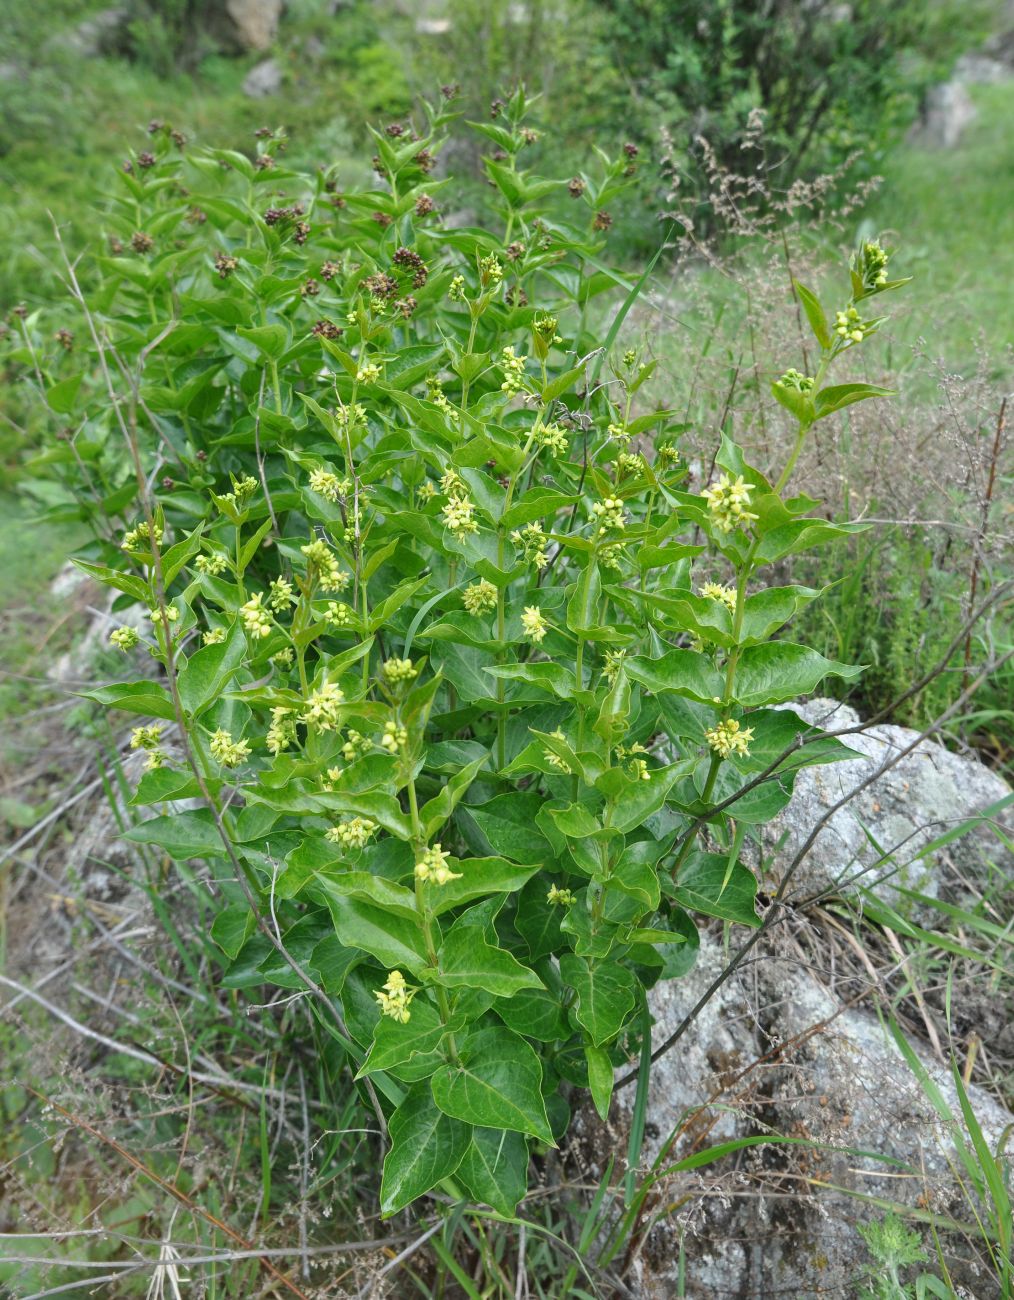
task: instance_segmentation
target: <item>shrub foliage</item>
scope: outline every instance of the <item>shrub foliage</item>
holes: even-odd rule
[[[480,131],[499,212],[496,230],[445,223],[432,170],[451,111],[430,108],[422,136],[395,124],[376,134],[376,189],[345,193],[332,175],[287,171],[280,136],[265,134],[256,160],[232,151],[184,150],[165,127],[123,172],[108,214],[110,243],[84,293],[69,261],[64,272],[80,312],[71,371],[46,387],[54,421],[66,429],[37,462],[58,514],[83,513],[96,527],[80,567],[117,591],[112,641],[137,669],[89,695],[102,706],[142,716],[131,743],[148,755],[133,803],[152,814],[129,834],[179,860],[205,860],[221,903],[213,929],[230,987],[304,988],[388,1130],[381,1208],[391,1214],[432,1188],[511,1214],[525,1191],[530,1148],[560,1141],[575,1089],[587,1088],[604,1117],[615,1073],[650,1033],[645,990],[693,965],[699,916],[757,928],[757,877],[739,858],[745,835],[786,805],[797,769],[850,752],[783,706],[831,675],[857,672],[781,635],[817,590],[766,584],[772,565],[849,532],[788,488],[795,456],[768,476],[723,434],[711,469],[692,473],[681,457],[675,413],[644,402],[654,364],[617,340],[639,287],[603,261],[605,236],[631,176],[630,150],[568,180],[537,176],[523,166],[525,95],[519,91]],[[892,287],[879,244],[857,250],[839,309],[828,313],[803,285],[796,289],[820,350],[814,376],[787,369],[770,391],[798,422],[797,454],[814,423],[884,390],[828,380],[829,366],[878,327],[869,300]],[[157,663],[142,673],[139,644]]]

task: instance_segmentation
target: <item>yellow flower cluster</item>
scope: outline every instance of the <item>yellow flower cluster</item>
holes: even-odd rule
[[[734,587],[708,581],[701,586],[700,595],[705,598],[724,604],[731,612],[735,612],[737,601],[737,593]]]
[[[466,296],[465,291],[465,279],[463,275],[457,274],[453,278],[448,289],[448,298],[452,301],[465,301]]]
[[[744,727],[734,718],[720,722],[705,732],[705,737],[711,749],[723,758],[727,758],[733,754],[744,756],[749,755],[749,746],[754,734],[754,728]]]
[[[463,604],[467,612],[473,616],[489,612],[496,608],[497,602],[497,590],[495,585],[482,578],[478,583],[470,584],[462,593]]]
[[[202,637],[203,644],[208,645],[219,644],[225,641],[226,637],[226,632],[224,628],[216,627],[205,632]]]
[[[734,481],[726,474],[722,474],[716,485],[703,491],[702,495],[708,502],[714,524],[721,532],[730,533],[737,527],[756,521],[759,517],[748,510],[751,500],[752,486],[746,483],[742,475],[738,475]]]
[[[475,509],[474,504],[468,497],[453,495],[442,508],[442,514],[445,525],[451,533],[460,540],[466,535],[478,532],[478,525],[473,517]]]
[[[355,816],[330,828],[325,834],[325,838],[347,849],[362,849],[369,841],[377,829],[377,823],[368,818]]]
[[[228,560],[223,554],[199,554],[195,560],[195,567],[200,573],[212,576],[220,576],[228,566]]]
[[[126,533],[120,547],[127,552],[146,550],[151,550],[151,532],[147,521],[140,521],[134,528]],[[154,540],[156,545],[161,543],[163,536],[163,529],[159,522],[154,522]]]
[[[538,446],[548,449],[552,454],[557,455],[565,453],[569,447],[569,442],[567,434],[563,427],[555,423],[541,426],[535,431],[535,440]]]
[[[571,890],[565,888],[560,890],[555,884],[550,886],[547,896],[547,902],[553,905],[570,906],[574,901],[574,895]]]
[[[417,990],[410,988],[399,970],[393,970],[385,984],[374,995],[380,1005],[382,1014],[390,1017],[403,1024],[410,1020],[410,1003]]]
[[[347,479],[339,479],[337,475],[321,466],[311,471],[309,478],[309,487],[315,492],[333,502],[337,502],[340,497],[347,495],[351,489],[351,485]]]
[[[405,749],[408,742],[408,733],[406,728],[397,724],[394,720],[388,720],[384,725],[384,730],[380,742],[381,746],[391,754],[395,754]]]
[[[363,754],[369,753],[374,743],[355,729],[349,729],[347,739],[342,746],[342,756],[350,763]]]
[[[296,719],[291,708],[283,706],[279,706],[271,708],[271,723],[266,735],[266,746],[270,752],[276,756],[296,742],[297,737],[296,728]]]
[[[272,628],[271,614],[263,607],[263,593],[258,592],[240,607],[240,612],[245,628],[250,635],[263,639],[270,635]]]
[[[381,372],[380,368],[376,363],[367,361],[360,364],[356,375],[356,382],[370,384],[375,383],[380,377]]]
[[[295,603],[294,594],[292,584],[285,579],[280,578],[272,581],[270,585],[268,601],[272,609],[279,612],[284,611],[291,604]]]
[[[541,644],[549,627],[542,614],[539,606],[526,606],[521,617],[521,624],[524,635],[536,644]]]
[[[501,386],[501,391],[508,395],[513,395],[523,389],[525,368],[528,360],[527,356],[518,356],[513,347],[508,346],[502,349],[501,356],[501,367],[504,373],[504,380]]]
[[[209,746],[212,756],[221,764],[226,767],[235,767],[251,754],[250,745],[245,739],[235,740],[227,730],[219,728],[212,734]]]
[[[414,868],[415,878],[423,882],[431,882],[439,886],[443,886],[451,880],[461,878],[461,873],[452,872],[448,865],[449,855],[444,852],[440,843],[436,843],[424,851]]]
[[[519,530],[512,530],[511,539],[514,544],[523,546],[525,562],[532,564],[538,569],[544,568],[548,562],[546,551],[546,539],[542,525],[539,521],[532,521]]]
[[[110,634],[109,641],[123,652],[127,652],[139,643],[140,638],[138,633],[133,627],[123,626],[113,630]]]
[[[336,627],[348,626],[352,620],[353,611],[347,603],[343,602],[329,601],[324,615],[326,622]]]
[[[340,719],[340,711],[344,698],[343,691],[335,685],[325,682],[310,695],[304,706],[303,719],[307,724],[322,732],[337,729]]]
[[[870,329],[870,325],[862,321],[858,312],[855,307],[850,307],[845,310],[836,312],[835,331],[838,337],[845,341],[846,346],[861,342]]]
[[[381,670],[386,681],[393,686],[400,686],[412,681],[418,676],[419,669],[407,658],[392,658],[385,661]]]
[[[336,557],[324,540],[318,538],[299,548],[308,561],[308,577],[318,579],[322,590],[340,592],[349,585],[350,575],[342,571]]]
[[[163,729],[162,724],[153,724],[153,725],[134,728],[131,734],[130,749],[135,749],[155,750],[158,746]]]
[[[594,502],[591,508],[591,515],[592,521],[598,524],[597,535],[602,536],[612,530],[621,530],[625,528],[626,519],[622,500],[614,497],[607,497],[599,501]]]

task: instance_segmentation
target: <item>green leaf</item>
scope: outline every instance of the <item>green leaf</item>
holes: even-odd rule
[[[174,721],[176,716],[171,697],[165,689],[154,682],[143,681],[114,684],[78,693],[83,698],[90,699],[106,707],[144,716],[150,716]]]
[[[828,659],[808,647],[787,642],[773,642],[747,648],[741,654],[735,682],[735,697],[742,706],[749,707],[785,702],[813,691],[826,676],[833,675],[849,681],[863,672],[861,667],[842,664]]]
[[[724,694],[724,678],[705,656],[688,649],[676,649],[657,659],[634,657],[625,662],[626,672],[631,681],[638,683],[657,694],[672,692],[701,703],[712,703]]]
[[[597,1113],[603,1122],[607,1121],[614,1080],[613,1068],[607,1051],[602,1047],[585,1042],[584,1052],[588,1070],[589,1087]]]
[[[522,964],[509,952],[487,942],[484,925],[485,915],[479,911],[480,924],[472,916],[480,909],[473,909],[457,920],[448,932],[439,948],[437,982],[446,987],[462,987],[482,989],[497,996],[509,998],[522,989],[543,987],[542,982],[534,972]]]
[[[894,390],[863,383],[851,383],[824,388],[817,393],[814,400],[818,420],[851,404],[874,397],[884,397],[897,395]]]
[[[138,576],[121,572],[114,569],[89,563],[72,557],[74,565],[100,582],[130,595],[140,602],[147,603],[152,599],[152,593],[149,583]]]
[[[434,916],[438,916],[455,907],[478,898],[497,893],[509,893],[522,889],[535,872],[541,869],[536,865],[519,866],[500,857],[462,858],[448,857],[448,867],[461,878],[451,880],[443,885],[424,885],[428,904]]]
[[[366,1061],[355,1077],[360,1078],[379,1071],[392,1069],[410,1061],[417,1055],[435,1052],[447,1030],[435,1008],[417,996],[410,1005],[410,1018],[407,1023],[402,1023],[389,1016],[381,1016],[374,1029],[373,1042]]]
[[[576,681],[573,671],[561,664],[540,661],[535,663],[502,665],[486,667],[485,671],[496,677],[508,680],[519,680],[534,685],[563,700],[573,699],[576,691]]]
[[[381,1189],[381,1211],[386,1216],[392,1215],[455,1173],[470,1142],[470,1128],[436,1106],[428,1084],[420,1083],[410,1089],[390,1120],[389,1131],[391,1146],[385,1157]]]
[[[424,940],[418,925],[402,916],[389,914],[380,906],[358,898],[328,894],[327,899],[337,936],[345,946],[360,949],[369,953],[388,969],[404,968],[417,975],[429,962]]]
[[[515,792],[501,795],[480,806],[469,806],[460,811],[477,825],[495,853],[518,863],[543,862],[549,853],[549,844],[535,824],[535,817],[544,801],[538,794]]]
[[[226,856],[226,851],[210,810],[201,810],[163,815],[146,821],[124,833],[124,838],[135,842],[153,844],[163,849],[175,861]]]
[[[637,981],[631,969],[612,961],[582,958],[570,952],[560,957],[560,973],[565,982],[575,989],[579,1000],[574,1013],[578,1021],[588,1033],[592,1043],[597,1046],[610,1042],[616,1037],[635,1004]]]
[[[242,338],[252,343],[264,356],[276,361],[289,347],[289,332],[285,326],[277,324],[252,327],[238,327],[235,332]]]
[[[727,856],[712,853],[693,852],[680,869],[672,893],[674,900],[689,909],[710,916],[754,927],[761,925],[754,904],[757,888],[757,882],[753,872],[739,862],[733,862],[731,868]]]
[[[246,638],[241,623],[237,620],[223,641],[200,649],[188,659],[178,677],[178,688],[182,705],[187,713],[195,717],[216,700],[241,665],[246,653]]]
[[[495,1002],[493,1008],[508,1027],[518,1034],[544,1042],[551,1042],[566,1039],[570,1032],[559,998],[544,989],[522,990],[511,998]]]
[[[45,394],[45,399],[51,410],[57,413],[66,415],[73,409],[84,373],[79,373],[65,379],[46,389]]]
[[[817,297],[808,289],[794,278],[793,285],[815,336],[822,349],[829,349],[833,341],[823,309]]]
[[[211,927],[211,937],[231,960],[235,960],[243,946],[256,927],[256,918],[248,903],[244,902],[230,905],[216,915]]]
[[[465,766],[446,783],[437,796],[427,802],[420,810],[420,814],[424,835],[427,841],[447,821],[475,778],[480,769],[489,759],[484,755]]]
[[[352,898],[375,904],[393,917],[401,918],[417,926],[422,924],[413,891],[382,876],[374,875],[367,871],[314,872],[314,876],[320,891],[327,900],[339,900]]]
[[[479,1127],[500,1128],[528,1134],[555,1147],[542,1094],[542,1069],[538,1056],[525,1039],[505,1028],[489,1027],[472,1032],[460,1045],[458,1062],[438,1070],[431,1080],[434,1101],[445,1114]]]
[[[476,1201],[489,1205],[502,1216],[513,1217],[518,1204],[527,1193],[528,1151],[526,1140],[520,1133],[502,1129],[475,1127],[472,1131],[471,1141],[455,1173]]]

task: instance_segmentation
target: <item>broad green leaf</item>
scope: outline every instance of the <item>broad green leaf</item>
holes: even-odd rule
[[[417,996],[410,1004],[410,1019],[405,1024],[389,1016],[381,1016],[374,1029],[373,1042],[366,1061],[359,1071],[357,1078],[401,1065],[419,1054],[427,1054],[435,1051],[447,1030],[436,1009]]]
[[[544,802],[538,794],[515,792],[501,795],[479,806],[470,806],[458,810],[476,823],[495,853],[519,863],[543,862],[550,855],[549,844],[535,824],[535,816]]]
[[[124,838],[140,843],[153,844],[163,849],[175,861],[226,856],[226,851],[210,810],[201,810],[162,815],[133,827],[124,833]]]
[[[894,390],[863,383],[851,383],[828,387],[821,390],[816,394],[814,401],[818,420],[851,404],[871,398],[897,395]]]
[[[455,1173],[469,1144],[470,1132],[468,1127],[437,1107],[427,1083],[419,1083],[412,1087],[390,1119],[389,1134],[391,1145],[385,1157],[381,1189],[381,1211],[389,1217]]]
[[[139,602],[148,603],[153,599],[152,590],[147,581],[136,575],[123,573],[115,569],[89,563],[72,557],[72,564],[105,585],[113,587],[133,597]]]
[[[472,1131],[471,1141],[455,1173],[475,1200],[488,1205],[504,1216],[513,1217],[527,1190],[528,1152],[526,1140],[520,1133],[502,1129],[475,1127]]]
[[[289,345],[289,333],[286,327],[280,324],[251,327],[238,327],[236,333],[242,338],[252,343],[265,356],[276,361],[286,350]]]
[[[761,924],[754,905],[757,888],[757,882],[753,872],[739,862],[730,865],[727,856],[706,852],[694,852],[685,861],[670,892],[675,901],[692,911],[753,927]]]
[[[116,684],[76,693],[82,697],[92,700],[106,707],[144,716],[149,716],[174,721],[176,716],[171,697],[166,689],[154,682],[142,681]]]
[[[552,1042],[568,1038],[570,1032],[563,1009],[558,997],[543,989],[522,990],[511,998],[494,1002],[493,1008],[509,1028],[519,1034],[545,1042]]]
[[[434,1102],[448,1115],[479,1127],[500,1128],[531,1135],[555,1147],[542,1094],[542,1069],[538,1056],[525,1039],[505,1028],[491,1027],[474,1031],[458,1045],[459,1061],[437,1071],[431,1080]]]
[[[183,709],[194,718],[207,707],[214,702],[242,664],[247,649],[245,633],[238,618],[223,642],[201,648],[188,659],[178,678],[178,688]]]
[[[657,694],[673,692],[701,703],[712,703],[724,694],[724,678],[703,655],[687,649],[676,649],[657,659],[635,657],[625,661],[626,672],[631,681],[638,683]]]
[[[215,916],[211,929],[211,937],[231,960],[235,959],[247,940],[256,928],[256,918],[248,903],[244,902],[229,905]]]
[[[78,373],[67,378],[46,389],[45,398],[48,405],[56,413],[66,415],[73,409],[83,377],[83,373]]]
[[[369,953],[388,969],[403,968],[417,975],[428,963],[429,959],[419,925],[402,916],[390,914],[381,907],[362,899],[329,895],[327,899],[337,936],[345,946],[360,949]]]
[[[366,871],[353,871],[321,872],[314,873],[318,888],[325,898],[338,900],[352,898],[375,904],[394,917],[401,918],[421,928],[422,920],[416,906],[415,895],[412,890],[383,877],[373,875]]]
[[[863,672],[861,667],[842,664],[828,659],[808,647],[787,642],[774,642],[747,648],[741,653],[735,683],[735,697],[742,706],[747,707],[785,702],[812,692],[826,676],[833,675],[849,681]]]
[[[637,981],[632,971],[616,962],[596,959],[587,959],[568,953],[560,957],[560,973],[565,982],[576,990],[578,1003],[574,1013],[578,1021],[588,1033],[592,1043],[598,1047],[614,1040],[635,1004]]]
[[[485,754],[465,766],[444,785],[437,796],[427,802],[419,811],[425,838],[429,840],[449,818],[482,767],[488,760]]]
[[[509,998],[522,989],[543,987],[539,977],[507,951],[488,942],[482,926],[471,922],[468,912],[450,928],[439,949],[437,982],[446,987],[461,987],[482,989],[497,996]]]
[[[448,867],[460,878],[450,880],[442,886],[434,884],[424,885],[428,905],[436,916],[462,904],[492,894],[513,892],[522,889],[530,878],[540,869],[537,865],[519,866],[499,857],[463,858],[448,857]]]

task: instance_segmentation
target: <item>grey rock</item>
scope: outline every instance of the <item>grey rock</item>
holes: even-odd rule
[[[976,882],[1005,851],[987,826],[968,833],[932,854],[920,857],[927,844],[1011,794],[1005,779],[975,759],[954,753],[938,743],[924,741],[830,816],[792,878],[788,896],[801,899],[824,891],[841,892],[862,884],[896,906],[900,901],[897,885],[937,898],[945,873],[949,887],[961,892],[964,882]],[[910,746],[919,733],[904,727],[878,724],[841,740],[860,756],[843,762],[805,769],[797,775],[791,803],[763,830],[770,879],[778,882],[817,824],[839,800],[857,790],[887,760]],[[815,699],[791,708],[807,721],[830,731],[859,724],[856,711],[831,699]],[[997,819],[1009,828],[1012,816],[1010,808]],[[880,861],[889,852],[891,861]]]
[[[265,51],[269,49],[276,35],[283,8],[283,0],[226,0],[225,9],[234,26],[236,39],[243,49],[253,51]]]
[[[252,99],[261,99],[277,94],[281,89],[283,78],[282,67],[275,58],[268,58],[255,65],[246,76],[242,84],[243,93]]]
[[[729,1296],[849,1297],[855,1295],[854,1278],[868,1256],[855,1225],[878,1212],[858,1197],[878,1197],[912,1206],[919,1202],[940,1214],[966,1219],[971,1212],[953,1178],[954,1134],[940,1119],[889,1034],[874,1015],[849,1004],[857,985],[834,988],[770,943],[752,964],[746,962],[709,1002],[683,1041],[653,1066],[648,1099],[649,1136],[642,1163],[650,1163],[675,1127],[682,1130],[669,1161],[734,1138],[764,1134],[802,1138],[801,1145],[757,1145],[714,1166],[670,1175],[661,1200],[674,1208],[650,1232],[627,1280],[643,1300],[660,1300],[677,1295],[677,1263],[681,1246],[686,1256],[687,1296],[692,1300],[724,1300]],[[697,966],[688,976],[659,985],[649,994],[656,1043],[661,1043],[694,1005],[728,960],[719,943],[705,936]],[[971,1084],[969,1100],[993,1151],[1014,1117],[988,1093]],[[961,1113],[949,1070],[916,1045],[917,1057],[956,1115]],[[629,1117],[633,1088],[618,1093],[620,1111]]]
[[[959,142],[965,130],[977,118],[977,112],[964,80],[956,78],[931,88],[926,97],[923,107],[921,120],[913,136],[919,143],[932,148],[954,148]]]
[[[122,6],[114,6],[97,11],[68,32],[63,33],[54,41],[68,50],[82,57],[97,57],[107,52],[116,45],[130,17],[129,10]]]

